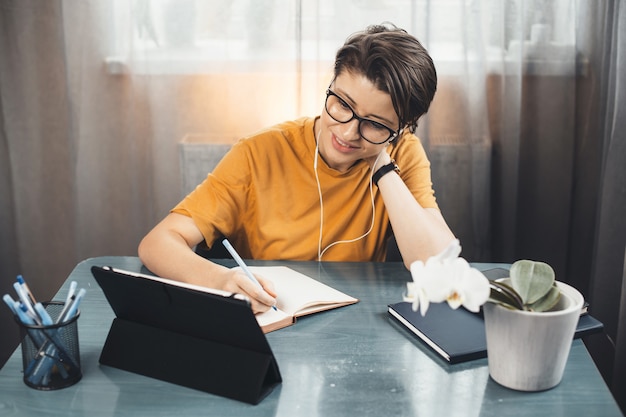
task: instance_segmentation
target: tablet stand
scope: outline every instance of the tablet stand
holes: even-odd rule
[[[253,351],[167,330],[117,318],[113,322],[100,357],[100,363],[120,369],[210,393],[257,405],[282,379],[274,356],[270,353]]]

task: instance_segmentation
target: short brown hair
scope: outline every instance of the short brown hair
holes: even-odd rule
[[[363,74],[369,80],[380,90],[390,94],[393,106],[400,120],[400,128],[407,127],[413,132],[417,126],[418,119],[427,112],[435,94],[437,83],[437,76],[433,61],[427,51],[416,38],[403,30],[390,23],[370,26],[365,30],[351,35],[337,52],[335,61],[334,74],[335,78],[345,71]]]

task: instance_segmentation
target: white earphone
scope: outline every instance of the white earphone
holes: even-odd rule
[[[322,250],[323,226],[324,213],[322,192],[317,167],[318,169],[319,147],[319,140],[321,133],[321,128],[318,132],[316,139],[316,144],[314,162],[314,171],[317,185],[320,204],[320,224],[318,246],[318,261],[321,261],[324,253],[330,248],[338,244],[355,242],[366,237],[373,229],[375,218],[375,209],[373,187],[373,170],[370,174],[369,186],[371,205],[372,203],[372,215],[370,227],[363,235],[353,239],[336,241],[328,245]],[[381,154],[379,154],[374,164],[375,167]]]

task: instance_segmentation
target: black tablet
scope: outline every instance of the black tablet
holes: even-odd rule
[[[248,299],[244,296],[105,266],[94,266],[90,269],[116,316],[112,325],[100,358],[100,363],[185,386],[252,403],[260,401],[281,379],[271,348],[252,311]]]

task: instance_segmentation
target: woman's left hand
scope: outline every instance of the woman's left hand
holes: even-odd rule
[[[391,162],[391,158],[387,150],[387,146],[383,146],[380,153],[371,157],[364,159],[370,166],[370,168],[374,173],[381,167]]]

